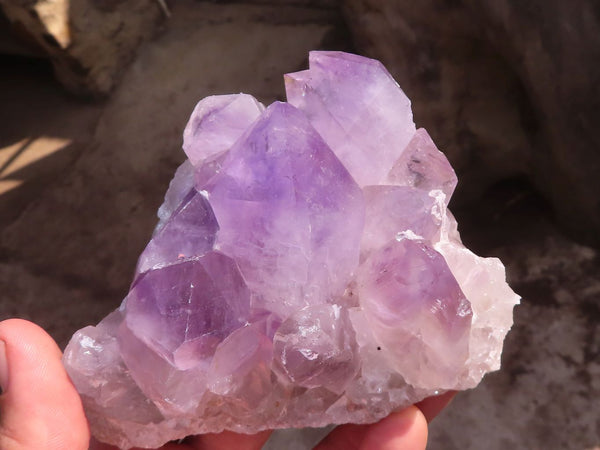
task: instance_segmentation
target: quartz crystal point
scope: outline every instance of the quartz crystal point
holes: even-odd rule
[[[186,127],[183,146],[188,158],[175,173],[158,214],[160,222],[139,259],[131,290],[119,308],[97,325],[78,330],[65,350],[64,363],[83,401],[95,437],[126,449],[133,446],[152,448],[187,435],[228,430],[250,434],[263,429],[375,422],[394,410],[447,390],[474,388],[486,373],[498,369],[504,337],[512,325],[512,309],[519,299],[506,284],[504,268],[498,259],[478,257],[463,246],[448,203],[458,180],[450,165],[424,129],[415,129],[409,99],[378,61],[339,52],[311,52],[309,70],[286,75],[287,103],[277,102],[265,108],[251,96],[243,94],[208,97],[198,103]]]

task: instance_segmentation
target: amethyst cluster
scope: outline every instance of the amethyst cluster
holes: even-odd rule
[[[444,391],[475,387],[485,373],[499,368],[503,340],[512,323],[512,310],[518,299],[505,282],[505,270],[499,259],[478,257],[461,244],[456,222],[446,206],[458,181],[453,170],[424,129],[415,129],[409,100],[379,61],[341,52],[311,52],[309,70],[285,75],[288,103],[276,102],[266,108],[252,96],[243,94],[207,97],[198,103],[186,127],[183,146],[188,158],[178,169],[158,213],[160,219],[151,240],[140,256],[131,290],[118,309],[96,325],[76,332],[65,352],[64,363],[83,400],[95,437],[121,447],[154,447],[185,435],[225,430],[250,433],[269,428],[317,426],[350,422],[374,422],[398,408]]]

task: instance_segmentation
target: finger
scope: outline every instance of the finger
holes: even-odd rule
[[[119,450],[118,447],[97,441],[93,436],[90,442],[89,450]],[[158,450],[196,450],[190,446],[185,444],[167,443]],[[143,448],[135,447],[128,450],[144,450]]]
[[[430,422],[451,402],[453,398],[456,394],[456,391],[449,391],[441,395],[427,398],[416,404],[416,405],[423,413],[428,422]]]
[[[418,408],[412,406],[401,411],[393,413],[379,422],[371,425],[362,425],[350,424],[337,426],[314,450],[424,450],[427,442],[427,423],[424,416]]]
[[[260,450],[268,439],[272,430],[266,430],[255,434],[250,435],[244,434],[240,434],[229,431],[225,431],[217,434],[212,433],[196,436],[192,439],[191,444],[193,448],[200,450]]]
[[[271,430],[253,435],[244,435],[226,431],[218,434],[207,434],[187,437],[182,444],[168,443],[161,447],[157,450],[221,450],[225,449],[242,450],[260,450],[269,437]],[[92,438],[89,450],[119,450],[118,447],[100,442]],[[144,450],[136,447],[129,450]]]
[[[0,448],[4,450],[22,450],[35,448],[40,450],[87,449],[89,440],[89,431],[79,396],[62,366],[60,350],[50,336],[43,330],[33,323],[17,319],[0,322],[0,354],[3,346],[5,355],[2,366],[6,368],[2,381],[2,395],[0,395]]]

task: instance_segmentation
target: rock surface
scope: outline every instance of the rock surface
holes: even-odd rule
[[[415,103],[415,116],[433,135],[435,141],[441,146],[464,182],[459,185],[458,200],[466,202],[476,199],[488,187],[503,178],[526,174],[552,205],[563,226],[577,238],[599,245],[600,213],[596,192],[600,192],[600,140],[596,131],[600,126],[600,66],[590,62],[600,60],[600,12],[594,2],[582,0],[567,5],[559,0],[524,2],[485,0],[428,0],[417,3],[403,0],[346,0],[343,5],[359,50],[384,62]]]
[[[131,1],[111,0],[96,1],[90,0],[0,0],[0,6],[5,15],[10,21],[14,34],[40,49],[42,55],[48,57],[53,64],[56,77],[69,90],[78,94],[90,96],[104,96],[112,90],[127,64],[131,62],[140,43],[154,34],[164,15],[159,2],[155,0],[135,0]]]

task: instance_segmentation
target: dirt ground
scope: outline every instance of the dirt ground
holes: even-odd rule
[[[184,158],[181,148],[181,132],[196,101],[210,94],[248,92],[266,103],[283,98],[282,74],[304,68],[311,48],[351,49],[339,16],[330,10],[305,7],[247,6],[181,1],[161,33],[142,47],[113,95],[103,102],[86,102],[70,97],[55,83],[47,63],[19,58],[5,58],[0,76],[0,318],[23,317],[41,324],[63,347],[75,330],[98,321],[119,304],[127,291],[136,259],[148,239],[156,220],[155,214],[175,169]],[[431,425],[429,449],[592,449],[600,446],[600,259],[597,250],[577,244],[560,234],[543,202],[524,180],[509,180],[490,189],[482,203],[456,212],[464,242],[480,254],[499,256],[507,266],[509,281],[524,300],[515,311],[515,326],[507,338],[502,370],[487,376],[477,389],[459,394],[450,407]],[[275,435],[268,448],[303,449],[318,437],[318,432]]]

